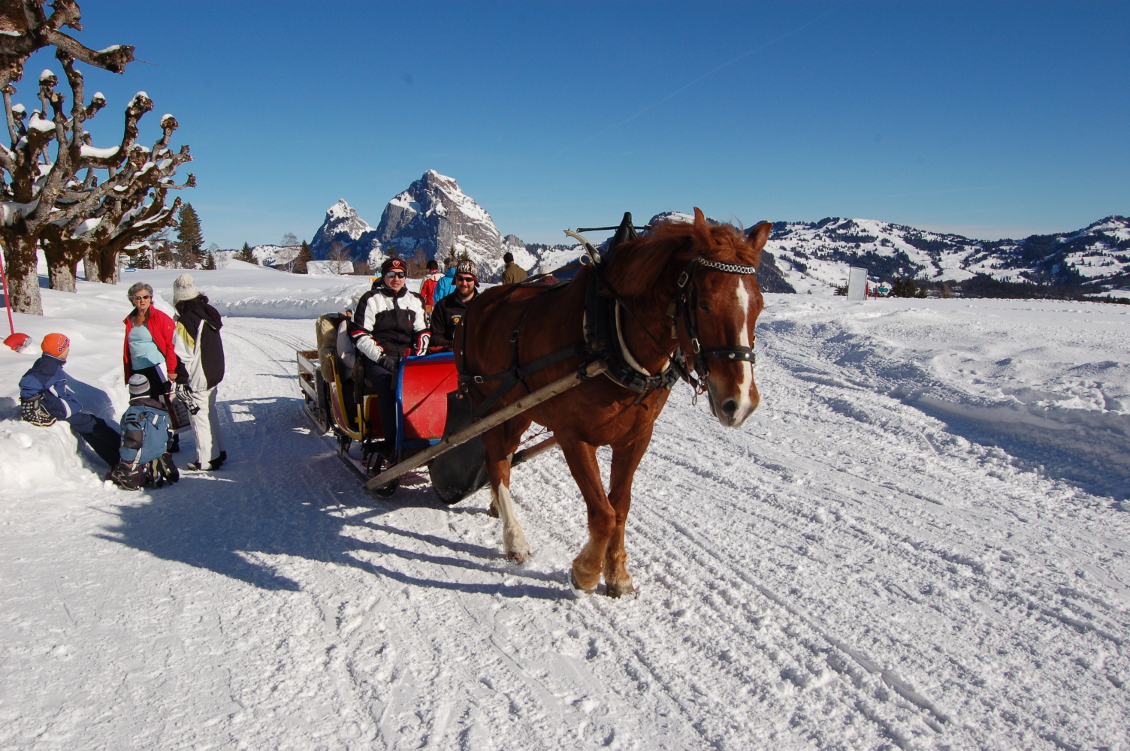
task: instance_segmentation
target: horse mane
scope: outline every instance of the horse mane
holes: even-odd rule
[[[635,240],[624,243],[616,248],[607,262],[606,277],[616,291],[625,298],[661,297],[670,293],[678,274],[685,270],[693,258],[700,257],[706,261],[758,266],[761,252],[734,227],[728,224],[707,224],[704,219],[695,223],[671,222],[658,225]]]

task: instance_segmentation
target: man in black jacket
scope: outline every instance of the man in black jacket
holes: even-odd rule
[[[456,329],[465,314],[470,303],[477,295],[478,279],[474,263],[469,260],[462,260],[457,266],[454,278],[455,291],[438,301],[432,313],[431,326],[430,353],[451,351]]]
[[[191,274],[182,274],[174,282],[173,297],[176,314],[176,326],[173,339],[178,362],[176,368],[176,385],[177,397],[188,402],[191,422],[196,439],[197,461],[186,464],[186,469],[208,471],[218,469],[227,458],[220,432],[216,405],[217,395],[216,390],[225,373],[225,360],[220,331],[222,324],[220,315],[208,302],[208,298],[197,291]]]

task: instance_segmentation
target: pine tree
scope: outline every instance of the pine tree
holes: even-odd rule
[[[257,264],[258,262],[249,244],[245,242],[240,250],[235,255],[236,260],[238,260],[253,264]]]
[[[178,244],[178,249],[182,257],[183,265],[194,269],[201,259],[201,249],[203,245],[203,238],[200,225],[199,217],[190,203],[185,203],[179,213],[179,219],[177,232]]]
[[[209,250],[209,251],[204,252],[203,260],[201,266],[201,270],[216,270],[217,267],[213,251]]]
[[[312,253],[307,241],[303,240],[300,246],[299,252],[293,263],[293,273],[307,274],[307,262],[313,260]]]

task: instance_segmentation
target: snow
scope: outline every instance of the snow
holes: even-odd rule
[[[39,111],[33,111],[28,127],[33,130],[41,132],[55,132],[55,125],[54,121],[43,118]]]
[[[100,216],[86,219],[79,223],[71,235],[76,238],[93,230],[101,224],[102,219]]]
[[[638,596],[570,598],[567,568],[585,541],[583,504],[559,452],[550,452],[513,471],[514,501],[535,555],[524,567],[506,563],[486,492],[448,508],[434,501],[423,475],[410,475],[390,503],[367,497],[302,415],[293,350],[313,346],[313,318],[369,283],[287,274],[232,261],[224,271],[193,272],[198,288],[223,307],[228,372],[219,392],[229,463],[213,474],[186,474],[176,487],[130,494],[100,482],[101,468],[61,424],[44,430],[19,422],[16,382],[36,356],[0,348],[0,631],[0,748],[537,748],[542,749],[1081,748],[1130,747],[1130,306],[1039,301],[885,299],[860,303],[813,295],[769,295],[758,333],[759,411],[739,430],[725,430],[683,385],[676,387],[637,475],[626,546]],[[36,338],[61,330],[74,340],[68,369],[83,403],[114,422],[126,405],[120,360],[127,282],[148,281],[165,311],[177,271],[138,271],[116,288],[79,281],[77,295],[43,290],[45,317],[16,315],[15,328]],[[190,437],[176,462],[194,459]]]
[[[80,155],[87,158],[108,159],[116,156],[121,146],[117,146],[106,148],[100,148],[85,144],[80,145]],[[146,165],[147,168],[152,165]]]

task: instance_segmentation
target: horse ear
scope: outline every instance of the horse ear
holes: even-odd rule
[[[702,230],[706,230],[707,228],[705,217],[700,208],[694,206],[694,224],[697,229]]]
[[[774,225],[766,220],[758,224],[749,232],[748,241],[755,252],[760,252],[766,244],[770,233]]]
[[[708,248],[712,246],[713,240],[703,212],[698,207],[694,207],[694,224],[695,234],[698,236],[704,247]]]

